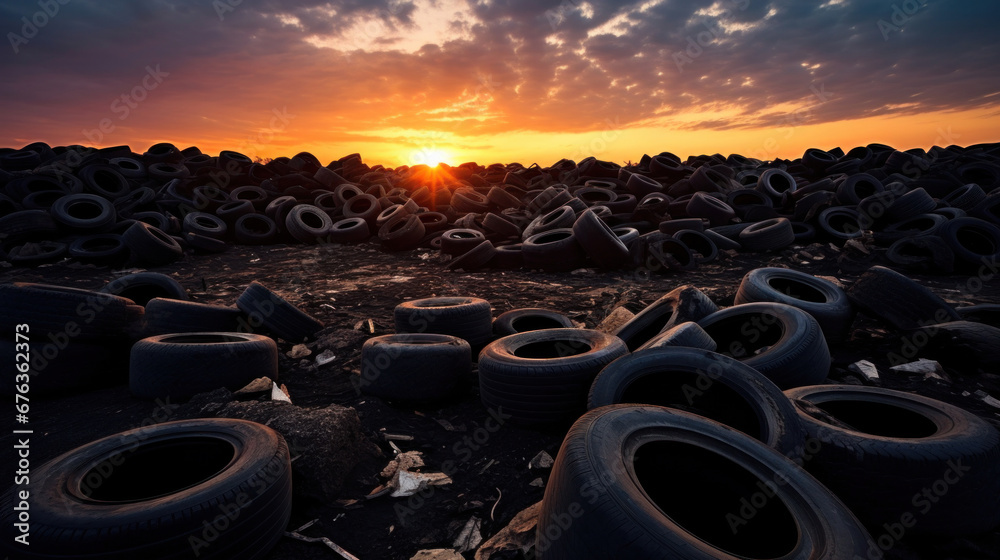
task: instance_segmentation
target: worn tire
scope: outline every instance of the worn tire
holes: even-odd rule
[[[605,366],[628,352],[624,343],[616,337],[595,330],[559,328],[529,331],[500,338],[484,348],[480,354],[478,367],[481,399],[485,407],[504,413],[517,422],[531,424],[554,424],[573,420],[585,410],[588,391],[593,380]]]
[[[284,439],[270,428],[252,422],[228,419],[198,419],[161,423],[111,435],[72,450],[32,470],[31,530],[42,538],[32,538],[30,547],[13,544],[14,496],[13,489],[4,494],[4,548],[17,547],[16,557],[28,559],[57,558],[97,558],[117,560],[180,558],[195,555],[203,559],[263,558],[281,537],[290,517],[292,504],[290,455]],[[227,530],[217,530],[223,519]]]
[[[781,249],[795,242],[795,235],[790,222],[787,218],[774,218],[755,223],[744,229],[739,234],[739,242],[746,251],[760,252]]]
[[[780,303],[761,302],[737,305],[718,311],[696,322],[715,340],[720,353],[734,358],[757,370],[783,389],[820,383],[827,378],[831,364],[831,356],[821,327],[813,317],[801,309]]]
[[[883,525],[903,523],[908,532],[949,536],[982,533],[1000,525],[1000,503],[996,498],[1000,493],[1000,433],[984,420],[955,406],[914,394],[873,387],[841,386],[810,386],[785,391],[795,405],[809,438],[817,442],[815,455],[806,463],[805,467],[842,499],[873,530],[884,531]],[[912,524],[903,518],[907,515],[916,522]],[[948,473],[959,477],[953,483]]]
[[[717,345],[710,335],[694,321],[687,321],[661,332],[641,345],[637,350],[667,347],[685,347],[702,349],[712,352],[717,351]]]
[[[592,384],[588,399],[588,409],[624,403],[664,406],[704,416],[738,430],[789,457],[793,456],[804,442],[804,434],[793,405],[779,388],[754,369],[729,357],[709,351],[687,347],[666,347],[638,351],[618,359],[603,369]]]
[[[907,331],[933,324],[962,320],[956,311],[945,301],[908,277],[885,267],[873,266],[848,288],[847,293],[852,302],[859,310],[900,330]]]
[[[132,325],[142,317],[143,309],[131,300],[106,293],[46,284],[14,283],[0,285],[0,328],[5,333],[14,333],[17,325],[27,322],[33,334],[29,334],[33,340],[76,339],[84,340],[121,339],[129,333]]]
[[[588,209],[581,214],[572,225],[573,234],[590,259],[603,268],[615,269],[625,266],[630,260],[629,250],[622,241],[606,223],[599,219],[592,209]]]
[[[492,323],[492,331],[498,338],[522,332],[555,328],[575,328],[573,322],[564,314],[551,310],[539,308],[521,308],[507,311],[499,315]]]
[[[137,342],[132,347],[129,366],[129,389],[135,397],[150,399],[161,398],[186,399],[198,393],[209,392],[222,387],[235,391],[258,377],[278,378],[277,344],[271,339],[262,335],[232,332],[196,332],[192,333],[172,333],[148,337]]]
[[[803,272],[789,269],[768,267],[752,270],[744,276],[737,291],[734,302],[735,305],[758,302],[775,302],[793,306],[807,312],[819,323],[828,342],[832,344],[841,342],[845,339],[853,322],[855,314],[851,301],[843,289],[829,281]]]
[[[183,256],[183,251],[180,245],[171,237],[161,230],[144,222],[136,222],[122,234],[123,241],[129,247],[133,260],[155,266],[160,266],[172,263]]]
[[[425,402],[439,401],[453,394],[463,381],[467,381],[471,370],[471,348],[468,342],[455,336],[436,334],[418,333],[383,335],[366,340],[361,349],[361,376],[358,387],[365,393],[391,400]]]
[[[246,330],[246,319],[242,311],[234,307],[207,304],[168,298],[155,297],[147,302],[145,306],[143,332],[145,337],[164,334],[200,332],[240,332],[241,329]]]
[[[471,297],[434,297],[407,301],[399,304],[394,308],[394,324],[397,333],[425,333],[444,334],[458,337],[468,341],[472,349],[481,348],[492,338],[492,312],[489,302],[483,299]]]
[[[876,546],[850,511],[814,478],[779,453],[752,438],[716,422],[692,414],[655,406],[614,405],[591,410],[574,424],[561,445],[539,510],[535,552],[540,560],[573,560],[585,558],[626,558],[631,559],[674,558],[709,560],[739,557],[832,560],[863,557]],[[740,516],[741,501],[758,499],[763,496],[769,506]],[[766,482],[772,494],[760,490]]]
[[[315,244],[325,239],[333,225],[333,221],[327,213],[313,205],[300,204],[291,209],[285,219],[285,230],[296,240],[305,244]]]
[[[324,327],[323,323],[302,311],[274,292],[254,280],[237,299],[236,306],[248,315],[249,323],[252,327],[262,326],[275,335],[289,342],[297,343],[313,336]]]
[[[273,220],[265,215],[261,214],[248,214],[238,218],[235,223],[234,228],[235,232],[234,236],[237,243],[245,245],[261,245],[273,243],[276,239],[278,234],[277,226]]]

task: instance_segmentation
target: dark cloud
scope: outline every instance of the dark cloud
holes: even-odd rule
[[[716,0],[645,2],[588,1],[470,0],[465,10],[453,0],[199,1],[55,0],[9,0],[0,7],[0,30],[8,37],[0,58],[5,84],[0,96],[5,111],[4,146],[27,136],[69,138],[107,118],[117,119],[113,103],[138,88],[151,66],[170,75],[118,124],[159,136],[186,131],[238,138],[267,125],[271,111],[282,106],[302,116],[295,123],[300,134],[311,129],[344,135],[384,129],[444,129],[459,136],[522,130],[568,132],[659,123],[677,129],[732,129],[782,125],[796,109],[816,124],[863,117],[997,106],[1000,94],[1000,35],[993,29],[1000,16],[1000,3],[907,0],[875,1]],[[423,11],[432,5],[444,10],[439,28],[421,31]],[[21,17],[47,21],[27,37]],[[406,47],[415,35],[431,43],[419,49]],[[41,5],[59,5],[58,14],[41,16]],[[384,131],[365,135],[382,139]],[[690,114],[706,115],[693,123]]]

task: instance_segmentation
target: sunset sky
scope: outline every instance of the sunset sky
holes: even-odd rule
[[[290,156],[307,149],[326,162],[357,151],[371,164],[533,162],[546,166],[563,157],[577,160],[590,155],[620,163],[667,150],[682,156],[732,152],[764,159],[800,156],[807,147],[851,147],[879,141],[899,148],[1000,141],[1000,3],[995,1],[897,0],[546,1],[528,0],[415,0],[411,1],[311,0],[5,0],[0,7],[0,27],[7,41],[1,49],[0,147],[20,147],[32,141],[101,146],[127,144],[139,153],[163,140],[214,154],[228,148],[255,157]]]

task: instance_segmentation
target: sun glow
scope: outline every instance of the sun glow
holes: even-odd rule
[[[426,147],[411,152],[410,165],[418,165],[423,164],[431,167],[435,167],[442,163],[449,164],[452,158],[452,154],[445,150],[437,148]]]

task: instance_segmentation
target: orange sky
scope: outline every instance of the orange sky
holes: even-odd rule
[[[926,3],[909,13],[895,14],[890,6],[856,0],[827,0],[817,5],[787,0],[715,0],[702,2],[565,0],[542,3],[525,0],[289,0],[278,5],[225,0],[204,3],[110,0],[103,3],[67,3],[29,38],[0,53],[0,71],[11,78],[0,91],[5,120],[0,125],[0,146],[17,147],[40,139],[51,144],[129,145],[138,153],[161,140],[215,154],[226,148],[261,157],[290,156],[306,149],[325,162],[359,151],[368,164],[535,162],[543,164],[592,156],[621,163],[666,150],[681,155],[738,153],[762,159],[799,157],[808,147],[848,148],[878,141],[901,149],[1000,141],[1000,36],[992,27],[1000,15],[1000,3]],[[0,7],[0,28],[25,33],[23,19],[38,11],[37,2],[13,0]]]

